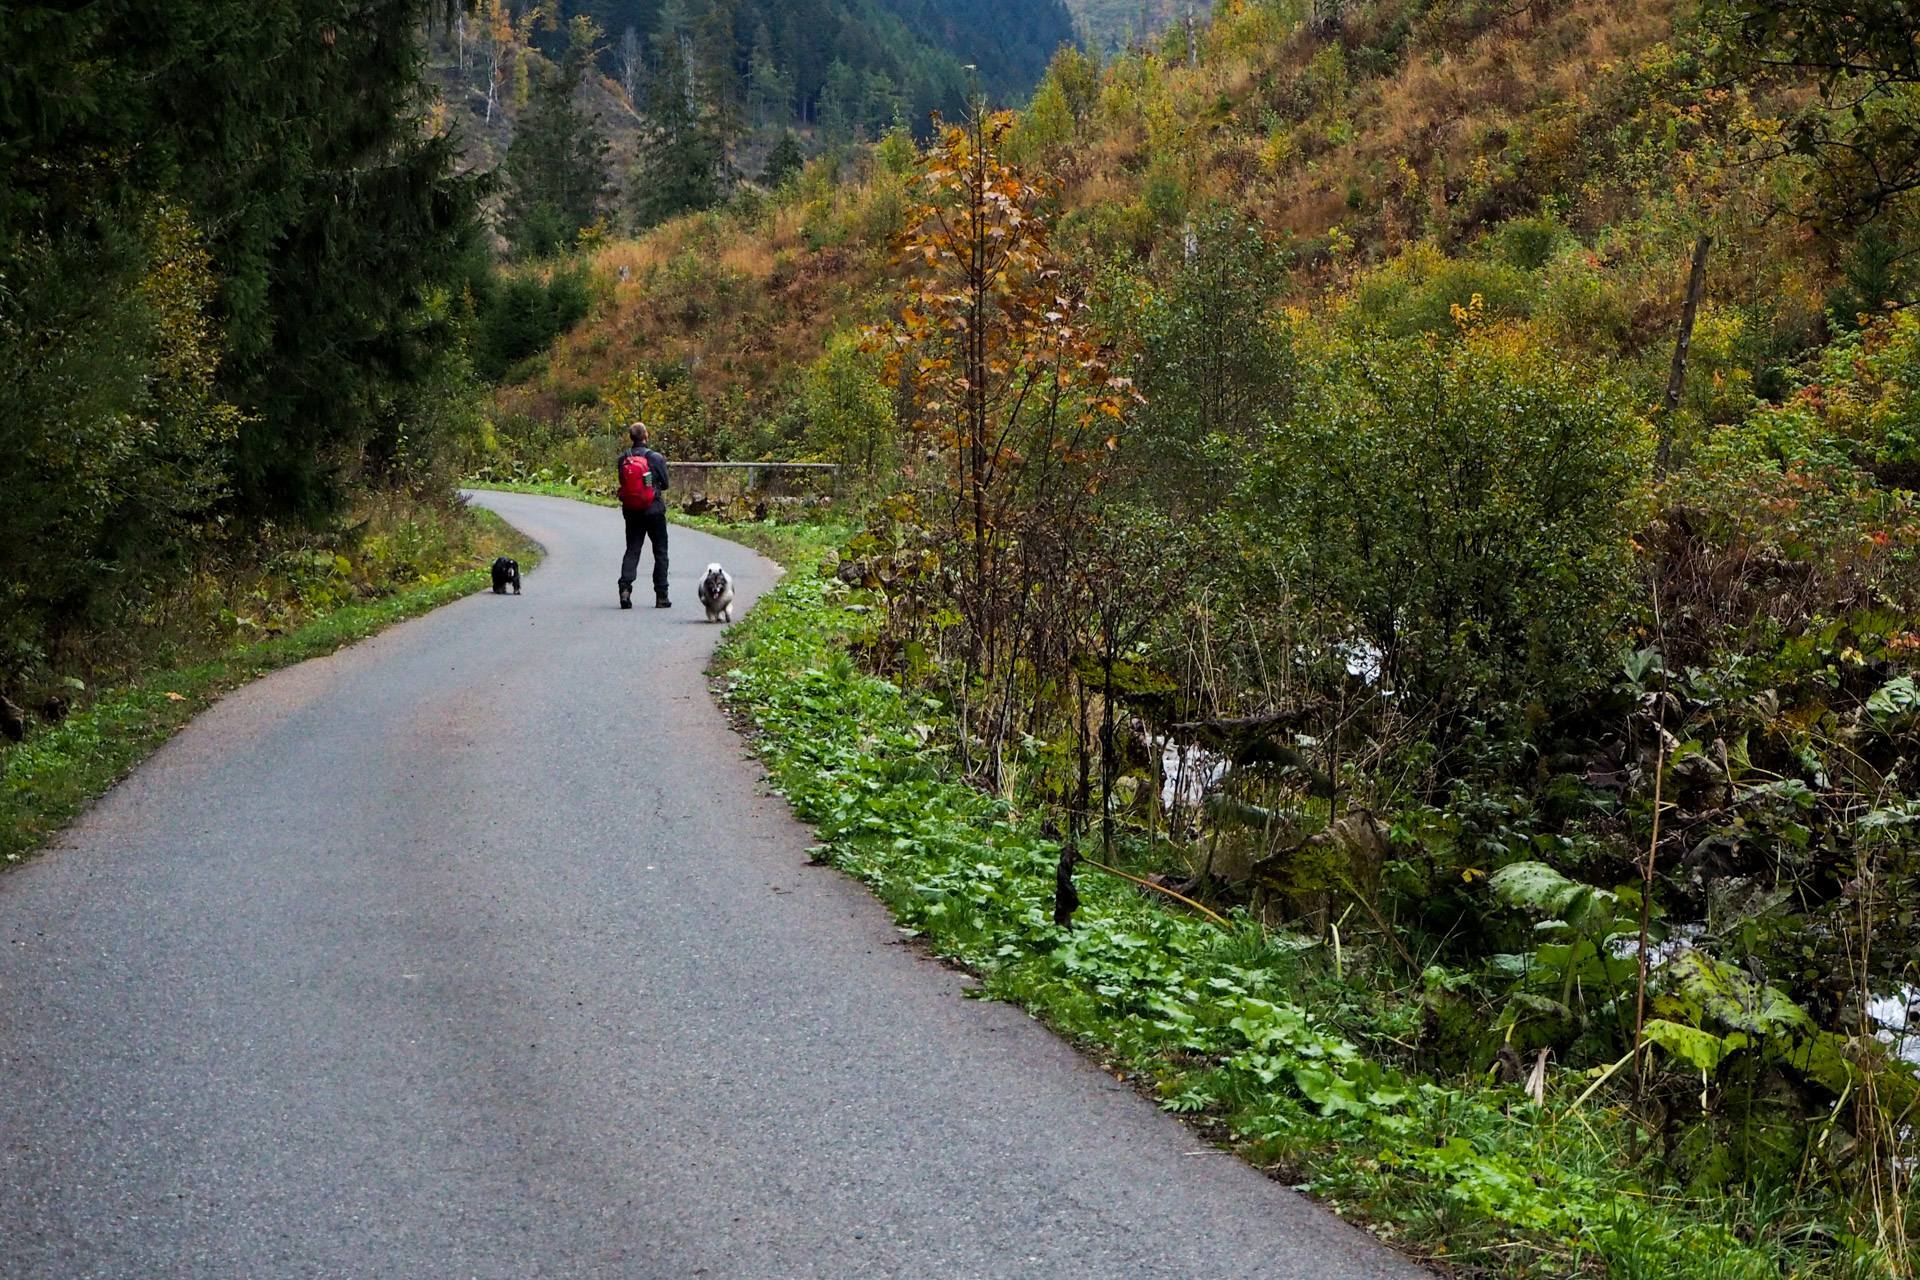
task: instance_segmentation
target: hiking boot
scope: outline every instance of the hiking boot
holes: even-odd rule
[[[619,589],[619,607],[624,610],[633,608],[631,587],[621,586]]]
[[[667,594],[661,593],[656,596],[655,608],[663,609],[673,607]]]

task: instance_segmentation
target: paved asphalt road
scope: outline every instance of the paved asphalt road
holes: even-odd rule
[[[809,835],[766,790],[707,695],[702,669],[720,630],[703,623],[691,586],[709,559],[728,563],[749,600],[773,580],[771,564],[718,539],[675,528],[675,609],[614,609],[620,519],[611,511],[555,499],[491,493],[482,497],[549,550],[520,597],[471,597],[339,654],[261,679],[204,714],[38,860],[0,878],[0,1274],[9,1277],[1042,1277],[1401,1277],[1422,1275],[1366,1237],[1192,1136],[1011,1007],[961,999],[959,977],[901,947],[885,911],[852,881],[805,864]]]

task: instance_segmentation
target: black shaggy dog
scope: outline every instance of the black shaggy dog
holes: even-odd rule
[[[513,557],[501,556],[492,564],[492,589],[495,594],[505,594],[507,586],[511,585],[515,596],[521,593],[521,577],[518,563]]]

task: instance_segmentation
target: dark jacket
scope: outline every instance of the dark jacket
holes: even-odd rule
[[[670,486],[666,461],[660,453],[644,446],[633,446],[621,454],[621,460],[636,455],[644,456],[647,460],[654,487],[659,496],[647,510],[647,514],[662,514],[665,510],[664,494]]]

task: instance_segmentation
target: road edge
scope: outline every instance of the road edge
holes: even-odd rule
[[[490,587],[489,569],[476,567],[449,576],[412,584],[387,596],[330,611],[289,632],[194,663],[154,672],[108,690],[59,722],[31,733],[24,741],[0,748],[0,874],[29,863],[157,750],[222,697],[270,673],[330,654]],[[507,521],[499,521],[517,542],[524,571],[531,572],[545,553],[538,543]]]

